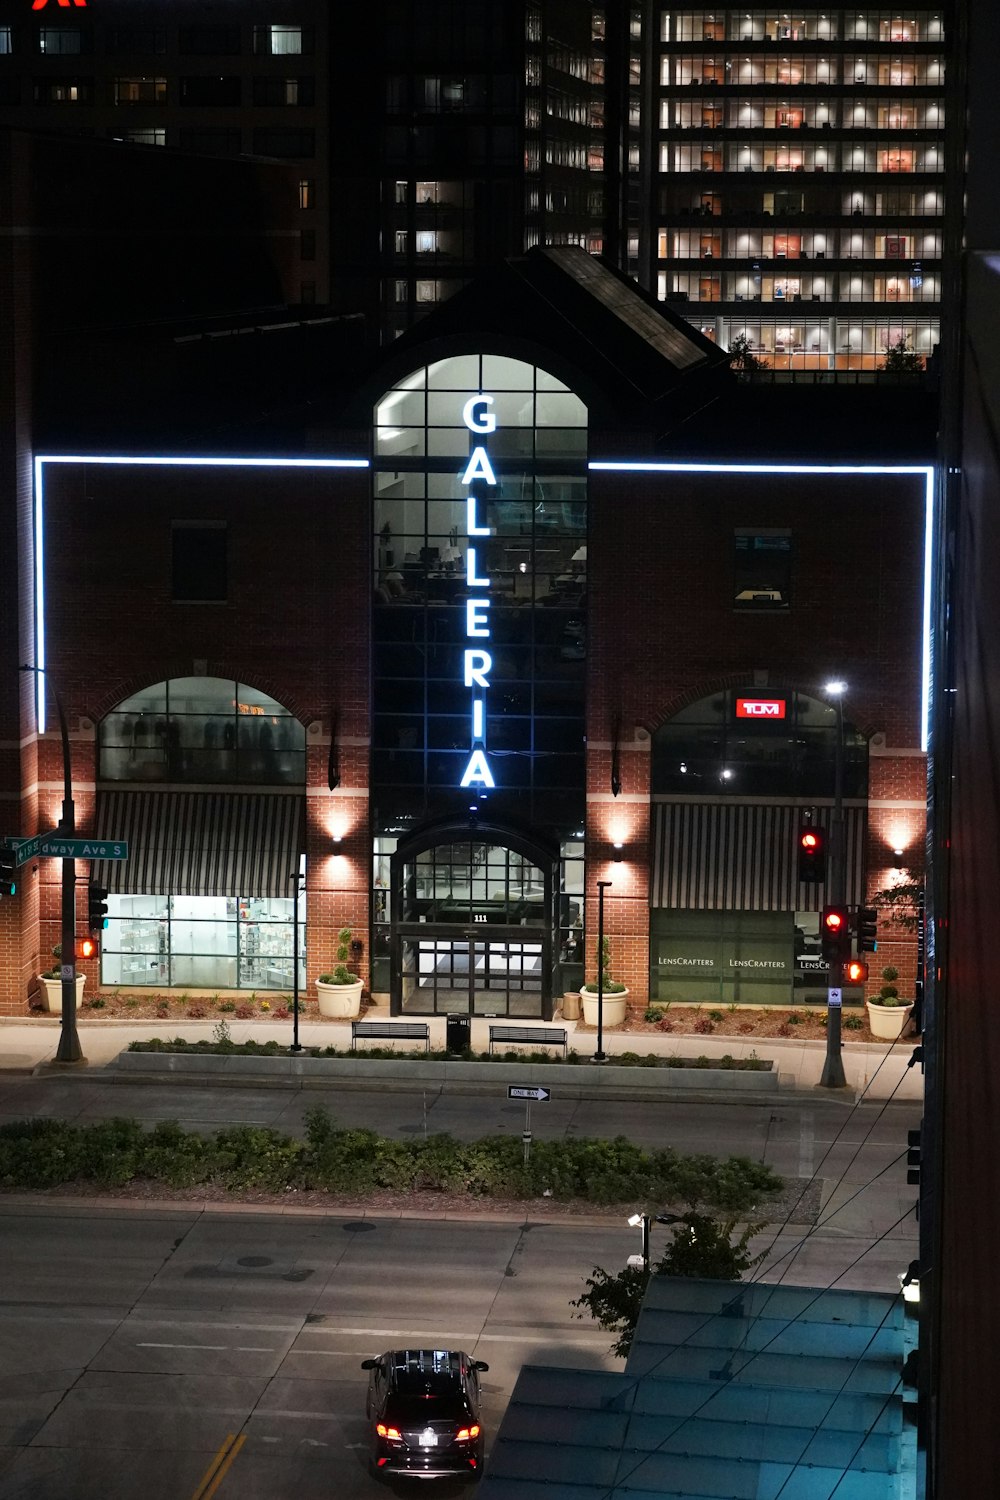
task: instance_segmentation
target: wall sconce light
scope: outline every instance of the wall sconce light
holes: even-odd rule
[[[898,870],[904,868],[904,861],[905,851],[901,848],[894,848],[893,853],[894,859],[893,868]]]
[[[623,842],[615,842],[613,845],[615,852],[613,857],[615,862],[621,862],[623,857]]]
[[[342,834],[332,834],[332,841],[335,846],[339,846],[342,842]]]

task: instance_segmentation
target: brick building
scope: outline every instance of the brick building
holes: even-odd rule
[[[96,400],[76,424],[63,403],[35,408],[21,463],[35,485],[20,518],[20,661],[44,667],[50,691],[35,703],[23,676],[18,733],[7,733],[7,834],[23,837],[55,825],[63,784],[52,688],[59,689],[70,733],[78,830],[130,842],[127,862],[98,862],[91,873],[110,888],[110,922],[89,984],[288,992],[292,985],[292,880],[304,873],[299,978],[305,988],[333,961],[336,930],[351,927],[360,974],[402,1014],[452,1011],[549,1017],[563,992],[593,975],[596,881],[610,880],[605,913],[614,973],[641,995],[743,1003],[823,1000],[818,927],[825,886],[799,884],[795,832],[806,817],[831,825],[836,757],[841,754],[849,902],[891,883],[894,864],[917,864],[923,825],[926,410],[917,387],[783,395],[741,386],[713,344],[578,249],[536,251],[480,279],[401,340],[360,383],[338,349],[338,325],[207,339],[189,325],[157,425],[145,389],[113,410]],[[3,967],[3,1011],[21,1013],[60,930],[57,862],[36,859],[0,913],[11,962]],[[222,345],[256,373],[241,403],[208,398]],[[273,376],[291,366],[284,343],[310,352],[313,388],[284,403]],[[822,690],[832,675],[849,683],[840,711]],[[914,978],[914,953],[900,947],[906,981]],[[322,372],[345,370],[340,391]]]

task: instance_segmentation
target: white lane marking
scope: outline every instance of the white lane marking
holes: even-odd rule
[[[138,1342],[137,1347],[217,1351],[224,1351],[231,1347],[226,1345],[212,1345],[148,1342]]]
[[[236,1346],[238,1352],[255,1352],[276,1353],[280,1351],[270,1346]]]
[[[550,1342],[550,1337],[511,1336],[483,1334],[477,1335],[469,1334],[459,1336],[452,1340],[448,1340],[442,1347],[467,1347],[474,1343],[484,1343],[489,1342],[517,1344],[522,1346],[535,1343],[546,1344]],[[290,1358],[296,1355],[355,1356],[357,1351],[352,1349],[348,1350],[311,1349],[291,1348],[286,1357]],[[604,1336],[595,1334],[591,1339],[581,1337],[561,1340],[574,1347],[587,1348],[593,1343],[602,1342]],[[382,1336],[393,1336],[393,1331],[383,1331]]]
[[[800,1131],[799,1177],[808,1178],[812,1176],[814,1168],[815,1122],[812,1114],[806,1111],[803,1116]]]

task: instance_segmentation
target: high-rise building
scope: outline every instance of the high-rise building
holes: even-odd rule
[[[739,336],[776,370],[873,370],[883,363],[887,349],[901,343],[927,357],[939,339],[944,192],[944,8],[834,8],[820,0],[806,0],[790,10],[656,6],[649,99],[656,100],[644,136],[654,154],[643,281],[724,347]]]
[[[253,155],[285,160],[299,171],[298,263],[292,299],[365,314],[373,336],[390,341],[490,265],[540,244],[581,246],[628,273],[724,347],[738,337],[777,370],[872,370],[900,343],[926,358],[939,339],[945,182],[943,149],[946,10],[832,9],[821,0],[805,0],[792,12],[581,0],[378,0],[363,8],[290,0],[277,13],[263,0],[235,7],[220,0],[105,1],[101,6],[31,8],[29,0],[0,0],[0,123],[222,156]]]

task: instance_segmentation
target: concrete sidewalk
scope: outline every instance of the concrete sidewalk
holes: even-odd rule
[[[825,1057],[825,1042],[777,1038],[740,1038],[706,1035],[618,1033],[610,1030],[604,1034],[604,1049],[610,1062],[623,1053],[745,1058],[752,1054],[773,1060],[783,1090],[808,1091],[819,1086]],[[893,1043],[844,1042],[842,1056],[848,1088],[842,1093],[823,1090],[829,1097],[885,1099],[920,1101],[924,1095],[921,1065],[908,1066],[920,1038],[910,1038]],[[177,1036],[190,1041],[211,1039],[219,1022],[176,1019],[139,1022],[92,1020],[88,1017],[77,1027],[86,1063],[79,1071],[92,1074],[110,1066],[131,1041]],[[54,1016],[29,1019],[0,1018],[0,1071],[28,1073],[56,1058],[61,1020]],[[350,1022],[300,1022],[300,1042],[306,1047],[350,1049]],[[269,1021],[234,1021],[227,1015],[226,1022],[233,1041],[292,1041],[292,1024]],[[569,1032],[569,1047],[585,1057],[596,1050],[596,1033],[579,1029],[574,1022],[557,1021]],[[472,1018],[472,1051],[487,1051],[489,1018]],[[443,1017],[429,1017],[431,1047],[444,1049],[446,1022]],[[368,1018],[384,1018],[377,1009]]]

